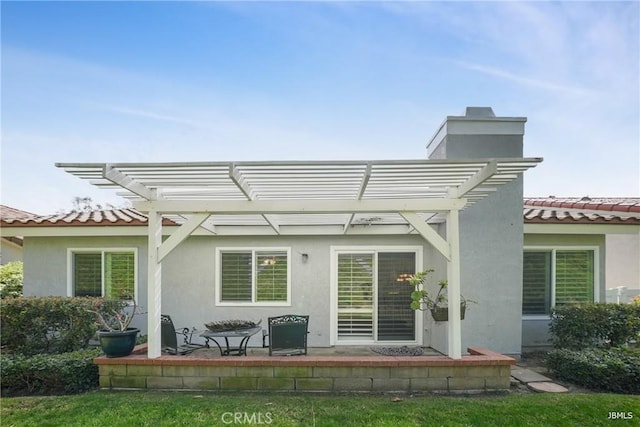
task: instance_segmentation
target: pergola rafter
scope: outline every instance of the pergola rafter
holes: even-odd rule
[[[254,200],[253,194],[252,190],[243,177],[234,163],[229,165],[229,177],[233,182],[245,196],[249,201]],[[269,217],[265,214],[260,214],[265,221],[272,227],[276,234],[280,234],[279,225],[273,219]]]
[[[522,172],[537,165],[542,158],[507,158],[463,161],[437,160],[232,162],[157,163],[57,163],[58,167],[99,187],[124,189],[122,195],[132,201],[133,207],[149,215],[148,237],[149,257],[147,277],[149,334],[148,358],[160,357],[161,263],[164,258],[200,226],[216,234],[225,227],[266,227],[277,235],[296,227],[299,235],[313,227],[337,226],[343,235],[357,225],[375,226],[378,231],[386,227],[419,234],[447,259],[449,310],[449,356],[455,359],[461,358],[459,223],[459,214],[461,210],[496,191],[497,187],[515,180]],[[162,215],[184,220],[182,225],[163,242]],[[442,237],[428,223],[446,222],[446,238]]]

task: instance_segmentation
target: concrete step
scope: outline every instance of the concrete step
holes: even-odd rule
[[[555,383],[550,379],[530,369],[525,368],[515,365],[511,370],[511,377],[517,381],[525,385],[530,389],[537,392],[561,393],[568,392],[568,389],[560,385]]]
[[[568,392],[568,389],[558,384],[551,382],[532,382],[527,384],[528,388],[536,392],[559,393],[564,393]]]
[[[548,378],[532,370],[515,365],[511,370],[511,376],[515,378],[521,382],[525,384],[532,382],[551,382],[551,379]]]

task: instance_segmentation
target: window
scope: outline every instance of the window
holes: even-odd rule
[[[269,305],[288,305],[290,301],[290,280],[289,249],[219,249],[217,258],[219,267],[218,280],[218,303],[236,305],[248,304]]]
[[[596,301],[597,270],[596,266],[597,254],[597,249],[545,249],[525,250],[524,254],[523,275],[523,315],[548,315],[552,307],[556,306]]]
[[[123,298],[127,299],[136,297],[136,250],[71,250],[70,261],[71,281],[69,294],[73,296],[88,296],[112,298]]]

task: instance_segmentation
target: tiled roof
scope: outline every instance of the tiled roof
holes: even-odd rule
[[[551,224],[555,223],[572,224],[640,224],[640,198],[591,198],[587,197],[577,198],[562,198],[551,197],[547,198],[530,198],[524,200],[524,223],[542,223]]]
[[[4,219],[10,220],[22,218],[32,217],[37,215],[32,213],[13,208],[5,205],[0,205],[0,219],[6,220]]]
[[[57,214],[45,216],[35,216],[23,218],[15,218],[11,219],[2,217],[0,223],[3,227],[62,226],[136,226],[147,225],[148,220],[147,216],[133,209],[112,209],[110,210],[99,210],[87,212],[74,212]],[[165,218],[162,225],[177,225],[174,221]]]
[[[523,214],[525,223],[566,224],[640,224],[640,198],[529,198],[524,200],[524,207]],[[147,226],[148,216],[133,209],[98,210],[89,212],[74,212],[44,216],[29,216],[18,218],[5,217],[4,205],[0,222],[1,227],[71,226]],[[162,225],[177,225],[175,221],[164,217]]]
[[[3,219],[12,220],[37,216],[35,214],[17,209],[4,205],[0,205],[0,220],[5,220]],[[7,241],[19,246],[23,246],[24,241],[22,236],[13,236],[9,237],[2,237],[3,241]]]

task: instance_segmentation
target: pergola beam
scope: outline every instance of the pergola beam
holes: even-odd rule
[[[449,261],[451,260],[451,253],[450,244],[443,238],[430,226],[414,212],[400,212],[400,215],[426,240]]]
[[[497,161],[494,159],[489,161],[486,165],[462,184],[458,186],[455,192],[455,197],[463,197],[470,192],[483,183],[488,179],[494,176],[498,171],[497,165]]]
[[[249,200],[253,200],[252,192],[251,189],[245,181],[237,167],[235,163],[231,163],[229,166],[229,177],[231,180],[245,196]]]
[[[353,213],[351,214],[350,214],[348,219],[344,225],[343,229],[343,233],[346,234],[354,219],[355,218],[355,214]]]
[[[441,199],[390,199],[358,200],[279,200],[275,201],[267,200],[255,200],[251,201],[233,200],[210,201],[206,200],[181,201],[173,200],[139,201],[132,202],[133,207],[141,212],[156,211],[168,214],[179,214],[189,212],[194,212],[216,214],[233,214],[242,215],[259,214],[314,214],[367,213],[395,213],[403,211],[416,212],[447,212],[453,209],[458,210],[464,208],[467,199],[439,198]]]
[[[364,174],[360,186],[357,199],[361,201],[363,197],[370,179],[371,178],[372,166],[371,162],[368,163]],[[355,217],[355,213],[351,213],[347,221],[344,225],[343,231],[346,234]]]
[[[358,194],[358,200],[361,200],[363,197],[372,174],[372,164],[368,163],[362,180]]]
[[[260,216],[264,217],[263,218],[276,233],[276,234],[280,234],[280,230],[279,226],[276,221],[275,221],[266,215],[264,214]]]
[[[216,231],[216,227],[215,225],[207,224],[204,222],[202,223],[201,223],[199,227],[214,235],[219,233]],[[189,219],[189,216],[181,215],[178,216],[186,221]]]
[[[153,200],[156,196],[154,191],[127,175],[121,172],[110,164],[105,164],[103,170],[102,176],[107,180],[147,200]]]
[[[210,214],[204,213],[205,214],[199,213],[193,215],[175,231],[160,245],[159,245],[157,258],[159,263],[174,249],[183,241],[191,235],[203,222],[207,220]]]

